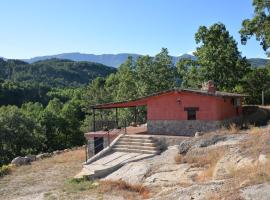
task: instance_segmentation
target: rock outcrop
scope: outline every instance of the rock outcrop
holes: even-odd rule
[[[17,166],[26,165],[26,164],[30,164],[31,160],[27,157],[19,157],[21,156],[14,158],[11,162],[11,164],[13,164]]]

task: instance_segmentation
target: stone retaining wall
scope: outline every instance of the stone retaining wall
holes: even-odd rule
[[[206,132],[213,131],[224,126],[226,126],[231,123],[240,123],[241,119],[239,116],[238,118],[236,118],[220,121],[215,121],[195,120],[148,120],[147,123],[147,129],[149,134],[154,134],[171,135],[192,136],[194,136],[196,132]]]

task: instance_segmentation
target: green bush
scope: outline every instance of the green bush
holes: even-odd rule
[[[5,175],[10,174],[12,169],[13,165],[9,164],[11,165],[4,165],[0,167],[0,177],[4,176]]]

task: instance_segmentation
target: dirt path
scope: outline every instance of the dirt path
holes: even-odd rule
[[[81,170],[83,161],[85,157],[85,153],[83,149],[68,152],[46,159],[39,161],[33,162],[31,165],[18,167],[13,171],[11,175],[8,175],[0,179],[0,199],[7,200],[23,200],[46,199],[77,199],[77,194],[69,191],[67,187],[69,187],[68,181],[77,173]],[[88,194],[88,197],[83,199],[94,199],[95,195],[92,196]]]

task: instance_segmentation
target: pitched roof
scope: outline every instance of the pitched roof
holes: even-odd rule
[[[116,102],[106,103],[93,105],[89,107],[95,109],[118,108],[131,107],[139,106],[142,106],[147,104],[147,98],[157,96],[173,92],[187,92],[194,93],[202,95],[212,96],[223,97],[245,97],[248,95],[233,93],[217,91],[215,93],[206,91],[207,90],[193,89],[188,89],[190,88],[184,89],[180,88],[176,88],[174,89],[166,90],[159,92],[155,93],[142,97],[132,100]]]

